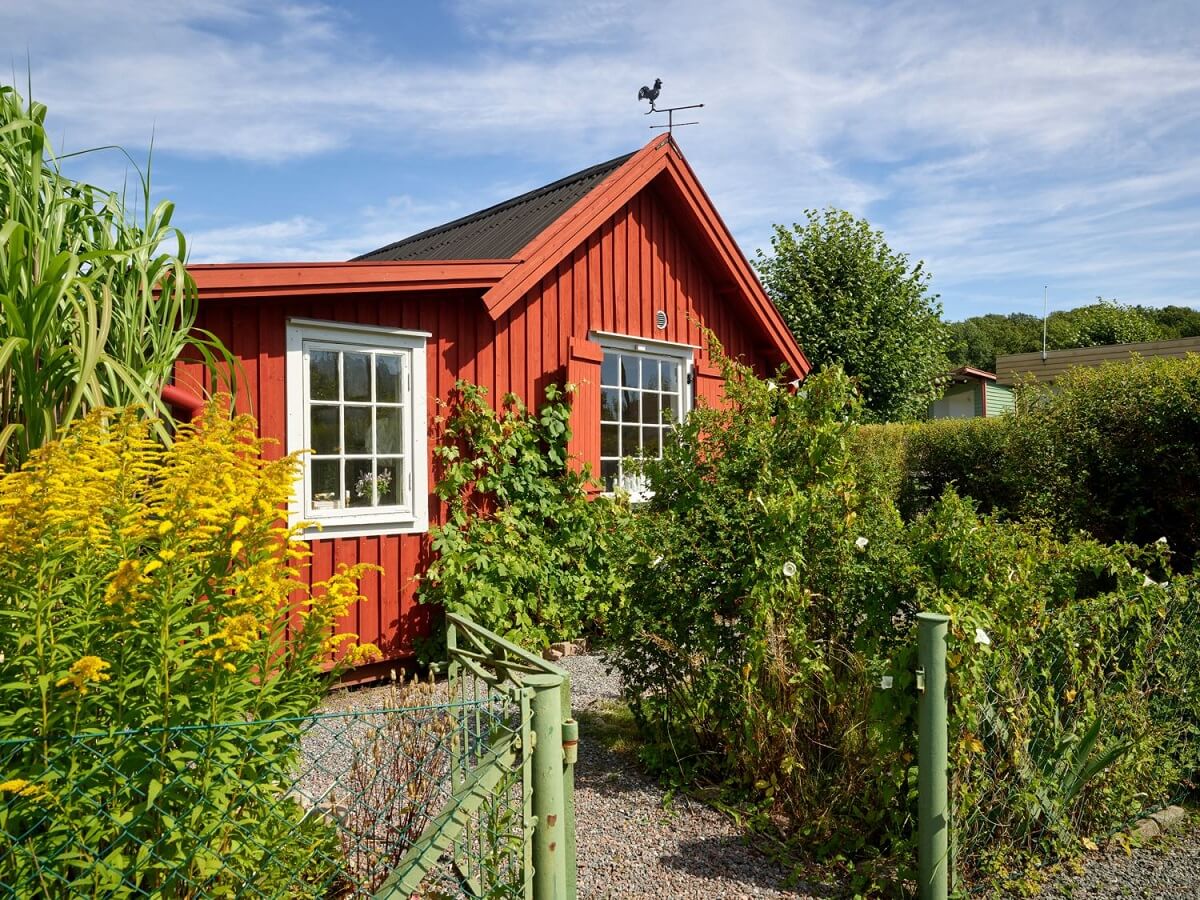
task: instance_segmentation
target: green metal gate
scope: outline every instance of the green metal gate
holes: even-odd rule
[[[574,900],[576,893],[576,858],[574,816],[574,775],[578,730],[571,716],[569,674],[461,616],[448,614],[447,644],[451,701],[458,710],[452,795],[375,896],[379,898],[408,898],[421,888],[456,888],[470,897],[509,897],[530,900]],[[445,864],[450,863],[457,885],[446,885]],[[500,714],[481,715],[481,709],[498,710]]]

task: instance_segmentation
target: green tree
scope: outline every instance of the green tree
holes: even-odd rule
[[[1048,341],[1052,349],[1062,349],[1159,340],[1166,336],[1162,327],[1141,309],[1125,305],[1111,299],[1098,298],[1096,303],[1066,311],[1051,314],[1047,323]]]
[[[1035,316],[1023,313],[1014,313],[1008,315],[994,314],[972,317],[959,322],[948,323],[951,333],[950,361],[954,367],[969,366],[987,371],[995,371],[996,356],[1037,350],[1041,345],[1041,319]]]
[[[1098,298],[1096,303],[1051,313],[1046,324],[1046,345],[1050,350],[1158,340],[1200,334],[1200,312],[1183,307],[1168,307],[1161,309],[1124,305],[1115,300]],[[950,361],[953,366],[967,365],[995,372],[996,356],[1037,351],[1042,348],[1043,333],[1041,317],[1025,313],[981,315],[949,324],[951,335]]]
[[[1165,339],[1169,339],[1200,336],[1200,311],[1190,307],[1175,305],[1170,305],[1160,308],[1138,306],[1134,308],[1157,323],[1163,330]]]
[[[832,209],[806,211],[807,221],[791,228],[775,225],[770,256],[760,250],[755,261],[767,290],[815,367],[838,363],[856,380],[864,398],[864,418],[874,421],[907,420],[923,415],[929,402],[939,395],[938,377],[947,369],[948,330],[940,318],[941,306],[937,295],[929,291],[930,276],[921,262],[911,265],[908,256],[889,248],[882,233],[849,212]]]

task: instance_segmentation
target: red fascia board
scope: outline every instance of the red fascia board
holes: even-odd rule
[[[656,137],[620,168],[520,251],[524,263],[484,293],[485,305],[493,319],[497,319],[540,281],[543,276],[592,234],[625,203],[659,176],[667,176],[699,225],[701,232],[731,275],[767,336],[776,346],[790,369],[802,377],[811,370],[811,365],[762,287],[756,275],[675,144],[670,138]]]
[[[725,224],[716,208],[682,155],[677,153],[668,160],[667,169],[673,185],[692,211],[709,242],[737,283],[749,303],[756,318],[777,347],[791,371],[804,378],[811,370],[811,365],[789,328],[763,288],[756,274]]]
[[[953,375],[960,375],[995,381],[998,378],[996,374],[968,366],[963,366],[950,373]]]
[[[519,259],[391,262],[261,263],[203,264],[189,266],[188,270],[196,283],[200,299],[256,298],[284,296],[450,289],[488,289],[520,264]]]

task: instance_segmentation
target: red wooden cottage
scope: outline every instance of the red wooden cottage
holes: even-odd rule
[[[372,562],[384,571],[363,581],[366,597],[344,627],[379,645],[389,660],[405,657],[428,614],[414,603],[414,578],[427,562],[429,525],[442,512],[434,495],[429,436],[438,398],[447,398],[459,377],[486,386],[494,399],[511,390],[536,407],[550,382],[575,382],[571,451],[611,488],[622,482],[622,457],[660,452],[665,410],[681,418],[698,398],[720,399],[720,376],[707,357],[697,323],[713,329],[729,353],[770,374],[781,364],[806,375],[808,363],[673,140],[659,135],[639,151],[581,171],[539,189],[343,263],[193,265],[201,301],[198,325],[222,339],[240,361],[239,406],[256,414],[262,433],[289,451],[308,448],[292,516],[321,523],[312,533],[312,581],[324,580],[339,563]],[[179,363],[174,397],[200,393],[202,372],[195,364]]]

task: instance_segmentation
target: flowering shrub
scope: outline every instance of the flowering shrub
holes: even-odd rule
[[[4,831],[22,835],[12,816],[30,815],[32,840],[72,841],[91,848],[119,824],[125,839],[145,838],[158,846],[139,885],[154,887],[166,873],[196,864],[185,841],[163,840],[159,834],[221,836],[211,823],[253,818],[254,802],[278,802],[277,792],[257,796],[259,773],[284,768],[296,737],[285,724],[261,732],[250,750],[230,744],[197,747],[197,730],[186,753],[167,729],[294,717],[311,712],[324,691],[330,655],[339,651],[344,663],[372,657],[376,649],[334,632],[335,623],[358,598],[359,568],[344,569],[309,593],[297,576],[308,550],[279,519],[293,485],[296,459],[266,460],[250,417],[231,417],[214,401],[195,425],[182,425],[169,449],[151,439],[148,423],[135,412],[90,414],[33,455],[20,471],[0,477],[0,684],[0,728],[6,738],[34,738],[0,760],[0,781],[34,784],[53,801],[39,810],[20,806],[31,788],[10,788]],[[126,810],[96,796],[116,784],[128,792]],[[160,736],[145,742],[129,736],[132,731]],[[75,737],[89,735],[85,754]]]
[[[649,762],[675,779],[727,781],[744,789],[821,844],[837,833],[846,852],[862,849],[903,800],[890,767],[881,765],[877,733],[868,727],[880,662],[904,635],[891,624],[893,597],[871,574],[900,525],[888,504],[870,502],[857,489],[851,439],[859,403],[849,379],[838,369],[811,375],[798,393],[754,377],[750,369],[725,359],[725,407],[695,409],[647,472],[655,496],[635,518],[629,597],[614,616],[609,633],[634,713],[649,740]],[[854,826],[842,829],[841,816],[849,814]]]
[[[1025,858],[1042,859],[1100,841],[1143,811],[1170,801],[1200,771],[1200,744],[1194,739],[1200,719],[1200,647],[1194,579],[1170,573],[1167,546],[1106,545],[1079,535],[1058,541],[1046,527],[1016,524],[978,515],[972,502],[947,493],[927,514],[918,517],[893,555],[892,591],[904,607],[921,607],[951,616],[948,653],[952,790],[960,865],[969,873],[1001,876]],[[915,743],[897,723],[910,720],[915,699],[910,689],[888,693],[884,716],[900,739],[890,745],[891,753],[915,754]],[[915,665],[915,641],[886,663],[906,689]]]
[[[1165,546],[1106,545],[1078,534],[1061,540],[1043,526],[997,520],[949,491],[906,527],[876,471],[864,479],[855,422],[860,404],[848,379],[836,369],[812,375],[794,394],[725,359],[726,405],[695,410],[657,461],[645,467],[654,498],[632,520],[627,600],[609,616],[609,639],[652,766],[676,782],[717,781],[806,855],[853,865],[865,893],[904,885],[915,859],[916,766],[915,613],[926,609],[949,614],[950,746],[959,858],[975,877],[1002,875],[1028,855],[1044,858],[1101,838],[1147,806],[1162,801],[1196,772],[1200,638],[1192,580],[1170,574]]]

